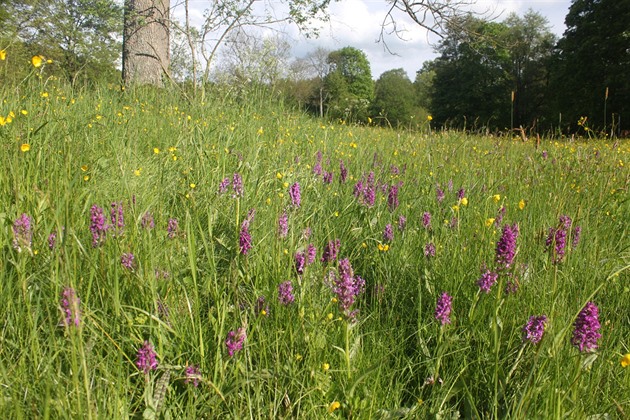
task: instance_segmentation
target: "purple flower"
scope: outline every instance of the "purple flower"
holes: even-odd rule
[[[548,152],[545,150],[543,150],[542,153],[542,157],[543,159],[547,159],[548,155]]]
[[[288,234],[288,216],[286,212],[286,210],[278,219],[278,233],[281,239],[282,238],[286,238]]]
[[[391,224],[387,224],[384,229],[383,234],[383,239],[385,242],[389,242],[393,241],[394,237],[393,228]]]
[[[321,176],[322,174],[322,166],[321,164],[323,156],[321,151],[318,151],[316,157],[316,164],[314,165],[313,172],[316,175]]]
[[[496,256],[495,260],[498,265],[498,269],[506,269],[510,267],[516,254],[516,242],[519,232],[518,223],[511,226],[506,224],[503,228],[501,237],[497,243],[496,248]]]
[[[300,207],[301,203],[301,192],[299,183],[295,182],[296,183],[292,184],[289,190],[289,195],[291,199],[293,207],[298,208]]]
[[[239,235],[239,241],[240,253],[243,255],[247,255],[247,254],[252,247],[252,239],[247,227],[244,228],[241,228]]]
[[[124,222],[123,209],[122,202],[112,202],[111,207],[110,216],[111,224],[110,228],[114,230],[114,235],[122,235],[125,226]]]
[[[323,180],[324,184],[328,184],[332,183],[334,175],[334,173],[332,172],[324,171],[323,176]]]
[[[436,196],[438,203],[440,203],[444,200],[445,196],[445,194],[443,190],[438,185],[436,188]]]
[[[133,254],[131,253],[123,253],[121,257],[121,263],[123,267],[129,270],[133,271],[135,258]]]
[[[233,196],[234,198],[243,196],[243,183],[241,175],[238,173],[234,173],[233,176],[232,180]]]
[[[307,264],[309,265],[314,263],[316,258],[317,253],[317,249],[313,244],[309,244],[307,248]]]
[[[139,370],[140,370],[147,374],[152,370],[157,369],[158,364],[155,352],[152,345],[147,341],[145,341],[142,347],[138,350],[136,364]]]
[[[424,212],[423,214],[422,223],[424,228],[426,229],[430,229],[431,227],[431,214],[428,212]]]
[[[141,226],[145,229],[150,230],[154,228],[155,224],[153,216],[150,212],[146,211],[143,215],[141,221]]]
[[[387,204],[388,202],[388,208],[390,212],[393,212],[399,205],[398,192],[399,194],[399,186],[397,185],[392,185],[389,190]]]
[[[186,367],[185,372],[186,379],[184,381],[185,385],[186,384],[192,383],[194,387],[198,387],[199,383],[201,379],[201,375],[199,367],[196,365],[190,365]]]
[[[407,223],[407,219],[405,216],[401,215],[400,214],[398,221],[398,228],[400,232],[404,231]]]
[[[523,328],[523,342],[529,341],[533,344],[536,344],[540,342],[544,333],[544,329],[547,322],[547,318],[544,314],[540,316],[530,316],[528,321]]]
[[[48,246],[51,251],[55,248],[57,242],[58,232],[57,230],[54,230],[49,234],[48,239]],[[64,232],[65,228],[66,227],[62,227],[60,232]]]
[[[232,357],[238,351],[242,350],[244,342],[246,338],[246,333],[244,328],[240,327],[235,331],[231,331],[229,332],[225,341],[225,344],[228,350],[228,354]]]
[[[427,244],[426,243],[424,250],[424,255],[427,257],[434,257],[436,254],[436,249],[435,245],[431,242]]]
[[[559,226],[550,228],[545,243],[547,249],[552,249],[553,245],[553,263],[556,264],[560,263],[564,258],[566,251],[566,244],[567,238],[572,222],[571,218],[565,215],[561,215],[559,218]],[[580,229],[577,234],[579,242]]]
[[[305,265],[306,261],[305,254],[302,252],[297,252],[294,257],[295,261],[295,268],[298,275],[302,275],[304,272]]]
[[[178,219],[172,218],[168,220],[167,229],[167,235],[169,239],[174,239],[177,235],[179,227]]]
[[[465,196],[465,190],[464,188],[460,188],[457,193],[457,196],[458,200],[462,200]]]
[[[229,177],[225,177],[220,183],[219,185],[218,192],[219,194],[223,194],[226,193],[230,184],[230,179]]]
[[[485,270],[482,274],[477,283],[481,291],[485,292],[486,294],[489,293],[493,285],[497,282],[498,278],[498,274],[489,270]]]
[[[436,306],[435,312],[435,316],[436,320],[440,321],[442,325],[449,324],[451,323],[450,316],[452,309],[452,298],[447,292],[443,292],[441,296],[438,299]]]
[[[453,189],[453,180],[451,179],[450,178],[447,184],[448,191],[451,192]]]
[[[80,324],[80,299],[76,295],[76,293],[74,289],[70,287],[63,288],[61,299],[61,309],[64,317],[62,321],[62,325],[66,327],[73,325],[77,328]]]
[[[502,206],[498,209],[495,219],[494,224],[497,229],[500,225],[501,226],[504,216],[506,212],[506,207]]]
[[[348,173],[348,171],[344,164],[343,160],[340,160],[340,183],[345,183],[347,179]]]
[[[572,235],[572,249],[574,249],[576,248],[578,244],[580,239],[581,233],[582,228],[580,226],[576,226],[573,230]]]
[[[329,241],[327,245],[325,246],[323,254],[321,261],[325,263],[331,262],[337,259],[337,255],[339,251],[340,247],[340,240],[336,239],[335,241]]]
[[[588,302],[578,315],[574,324],[574,329],[571,343],[575,346],[579,348],[580,352],[589,352],[597,348],[597,340],[602,337],[599,331],[601,327],[598,318],[598,307],[592,302]]]
[[[358,295],[364,291],[365,285],[365,281],[359,276],[355,276],[349,260],[346,258],[339,261],[338,268],[338,275],[331,271],[332,277],[332,288],[338,300],[340,310],[350,317],[349,307],[353,305]]]
[[[93,205],[90,210],[91,216],[90,230],[92,235],[92,243],[93,247],[97,247],[103,244],[105,240],[107,231],[109,228],[106,223],[103,211],[104,210],[96,205]]]
[[[279,302],[283,305],[288,305],[294,302],[293,287],[291,281],[285,281],[278,286],[278,298]]]
[[[23,213],[22,215],[15,220],[12,227],[13,235],[13,248],[21,252],[22,248],[30,249],[32,244],[32,219],[28,215]]]

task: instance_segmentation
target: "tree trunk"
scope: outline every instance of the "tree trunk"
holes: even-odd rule
[[[150,84],[158,86],[163,86],[162,75],[167,72],[170,64],[169,43],[169,18],[170,0],[125,0],[124,32],[123,39],[122,75],[124,84]]]

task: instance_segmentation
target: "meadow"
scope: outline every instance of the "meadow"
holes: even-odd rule
[[[35,72],[18,86],[0,86],[0,253],[0,413],[3,418],[380,418],[627,418],[630,414],[630,256],[629,225],[630,144],[627,140],[544,138],[540,144],[431,129],[429,120],[413,131],[393,131],[368,125],[315,120],[285,106],[269,92],[211,88],[203,98],[191,100],[178,89],[122,89],[113,85],[79,90],[52,78],[38,78]]]

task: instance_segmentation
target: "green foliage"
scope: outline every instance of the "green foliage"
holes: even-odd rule
[[[330,71],[324,79],[324,85],[328,95],[328,117],[337,118],[350,121],[364,121],[368,116],[370,103],[374,95],[374,82],[372,78],[370,64],[364,52],[352,47],[347,47],[331,52],[328,57],[328,62],[330,66]]]
[[[630,127],[630,56],[630,38],[628,34],[628,22],[630,22],[630,0],[613,0],[581,0],[573,2],[565,19],[567,29],[558,43],[558,48],[553,65],[553,77],[550,94],[556,115],[562,113],[564,126],[575,128],[580,117],[587,116],[596,129],[605,128],[610,135],[611,128],[619,129],[620,116],[624,129]],[[612,128],[613,116],[616,116],[615,122],[616,126]],[[606,99],[606,89],[610,94]]]
[[[78,89],[62,80],[40,79],[34,74],[18,86],[0,86],[0,167],[0,320],[0,415],[4,418],[323,418],[570,418],[621,417],[628,412],[629,371],[618,363],[630,344],[628,222],[630,207],[628,180],[629,142],[542,141],[538,150],[531,144],[451,132],[422,136],[375,127],[323,123],[286,110],[264,90],[236,94],[208,88],[204,102],[186,99],[178,92],[147,87],[122,91],[112,88]],[[348,258],[367,285],[352,307],[360,310],[353,321],[338,307],[328,273],[338,265],[321,263],[323,247],[331,240],[340,239],[339,258]],[[505,207],[504,223],[520,225],[515,263],[488,295],[478,292],[479,267],[493,266],[501,229],[488,222]],[[576,314],[591,299],[600,307],[601,336],[597,352],[582,355],[569,341]],[[582,238],[559,265],[553,263],[544,239],[563,213],[582,228]],[[108,229],[102,246],[93,247],[91,206],[103,207],[108,226],[112,202],[123,207],[124,229]],[[550,319],[539,345],[523,342],[522,329],[529,316],[542,314]],[[79,327],[64,325],[62,294],[67,286],[75,289],[81,314]],[[450,324],[442,326],[434,319],[436,299],[444,290],[454,297]],[[371,208],[356,198],[354,184],[372,174],[378,190]],[[145,373],[137,367],[137,352],[146,340],[154,346],[158,367]],[[249,225],[253,247],[246,256],[239,252],[239,231],[250,208],[257,210]],[[310,244],[317,246],[317,259],[297,276],[294,256]],[[32,241],[17,242],[14,222],[23,214],[32,218]],[[242,327],[247,331],[243,349],[230,356],[225,343],[228,333]],[[278,284],[291,279],[296,301],[286,307],[278,302]],[[242,175],[244,196],[218,192],[220,183]],[[294,207],[289,196],[290,185],[301,184],[301,207]],[[198,387],[185,379],[190,366],[199,366]],[[335,176],[330,184],[313,171],[317,163]],[[391,186],[399,186],[399,206],[387,205]],[[279,236],[278,217],[287,212],[288,236]],[[385,242],[382,234],[387,224],[394,224],[394,240]],[[504,293],[507,279],[520,282],[515,294]],[[136,256],[130,269],[122,265],[122,254]],[[430,229],[421,224],[424,211],[433,215]],[[340,159],[348,170],[347,182],[340,182]],[[169,238],[168,220],[177,219],[180,225]],[[434,258],[422,253],[428,242],[436,246]],[[437,184],[446,192],[443,201],[436,200]],[[403,230],[395,229],[401,215],[408,220]],[[149,211],[156,225],[145,222]],[[49,234],[58,234],[51,248]]]
[[[412,83],[403,68],[388,71],[382,74],[376,82],[374,98],[372,102],[372,117],[384,125],[390,124],[394,126],[402,125],[406,125],[412,122],[416,110],[414,106],[414,91]]]

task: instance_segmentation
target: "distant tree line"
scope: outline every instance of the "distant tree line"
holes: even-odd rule
[[[168,68],[158,69],[157,78],[164,70],[172,82],[188,85],[230,83],[239,87],[264,86],[311,113],[325,118],[380,124],[393,127],[414,127],[425,124],[431,114],[433,127],[500,131],[519,130],[576,132],[587,128],[612,133],[630,130],[630,0],[574,0],[565,19],[567,29],[559,40],[550,32],[547,20],[531,10],[521,17],[512,14],[499,23],[468,14],[454,13],[438,27],[443,39],[435,46],[438,58],[422,64],[412,81],[403,69],[390,69],[374,81],[368,59],[363,51],[349,46],[336,51],[316,50],[304,57],[291,60],[288,43],[279,36],[255,36],[245,30],[245,26],[271,22],[253,15],[252,2],[234,0],[223,3],[209,14],[202,30],[191,27],[189,21],[177,22],[165,14],[164,20],[171,23]],[[29,72],[28,66],[14,66],[15,62],[28,63],[32,55],[41,54],[55,62],[44,71],[75,83],[119,83],[121,79],[124,8],[120,0],[0,0],[0,49],[7,58],[1,61],[0,82],[6,84],[19,83]],[[290,1],[296,7],[288,18],[303,24],[327,5],[328,1]],[[221,48],[203,46],[211,30],[220,31]],[[149,6],[156,4],[157,0],[141,0]],[[169,5],[169,0],[158,0],[160,4]]]

